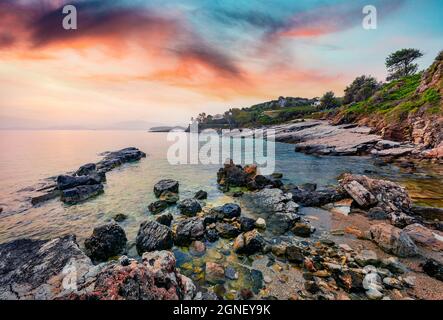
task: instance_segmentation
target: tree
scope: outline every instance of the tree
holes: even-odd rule
[[[320,108],[323,109],[329,109],[336,108],[340,106],[340,102],[339,99],[336,98],[334,92],[330,91],[324,94],[320,100]]]
[[[399,79],[416,73],[418,69],[418,65],[412,62],[415,60],[423,56],[423,54],[420,50],[416,49],[408,48],[410,49],[402,49],[395,52],[389,55],[386,59],[386,66],[388,70],[388,74],[387,81]]]
[[[374,77],[370,76],[363,75],[356,78],[345,90],[345,95],[343,99],[343,104],[348,104],[357,102],[365,100],[372,96],[375,92],[380,86],[380,85]]]

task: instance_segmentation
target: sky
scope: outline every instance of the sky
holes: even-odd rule
[[[0,128],[103,128],[111,126],[143,126],[147,124],[184,124],[201,112],[212,114],[221,113],[232,107],[243,107],[284,96],[317,97],[330,90],[340,96],[347,85],[357,76],[365,74],[384,80],[386,76],[384,61],[389,53],[402,48],[418,48],[426,54],[418,62],[421,69],[428,67],[443,47],[443,0],[352,0],[346,1],[304,0],[125,0],[0,0]],[[72,3],[78,11],[77,30],[64,30],[62,7]],[[363,29],[363,7],[369,4],[377,8],[377,29]]]

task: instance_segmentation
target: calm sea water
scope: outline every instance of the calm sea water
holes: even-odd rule
[[[235,200],[217,190],[216,175],[219,165],[170,165],[166,158],[168,147],[173,143],[167,141],[165,133],[151,133],[139,131],[0,131],[0,206],[4,209],[0,216],[0,243],[22,237],[28,237],[46,239],[70,233],[76,234],[80,243],[91,233],[94,226],[110,220],[115,214],[122,213],[128,215],[128,219],[121,223],[130,239],[134,239],[141,221],[153,218],[146,207],[154,200],[153,187],[159,179],[172,178],[180,181],[180,198],[192,197],[195,192],[202,189],[209,193],[208,203],[216,205]],[[295,153],[291,144],[276,144],[276,172],[284,173],[284,182],[297,184],[311,182],[321,185],[335,184],[337,176],[344,172],[363,173],[390,178],[401,182],[421,195],[425,192],[434,192],[433,197],[441,200],[441,192],[436,192],[434,185],[439,185],[443,181],[440,176],[422,172],[414,174],[402,173],[398,168],[391,166],[381,168],[374,166],[371,159],[363,157],[318,157]],[[119,149],[131,146],[139,148],[148,154],[147,158],[135,163],[127,164],[108,173],[105,193],[89,201],[77,205],[67,206],[56,199],[37,207],[29,208],[29,200],[30,188],[43,179],[77,169],[82,164],[99,161],[101,152]]]

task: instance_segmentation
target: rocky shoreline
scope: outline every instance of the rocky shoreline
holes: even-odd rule
[[[103,159],[96,163],[88,163],[81,166],[74,172],[47,179],[49,181],[36,190],[36,194],[33,194],[30,199],[31,204],[34,206],[50,200],[58,198],[63,202],[67,204],[76,204],[98,195],[104,192],[104,187],[103,185],[106,181],[106,173],[120,166],[125,163],[137,161],[147,156],[146,154],[138,149],[133,147],[129,147],[116,151],[102,153]]]
[[[0,245],[0,295],[0,299],[279,299],[325,299],[336,300],[359,299],[412,299],[441,298],[443,234],[441,221],[443,212],[440,208],[414,207],[405,189],[395,183],[360,175],[344,174],[336,186],[318,190],[316,184],[286,185],[280,180],[281,174],[261,176],[254,165],[242,167],[230,162],[218,171],[217,178],[218,187],[235,200],[216,207],[206,202],[207,192],[201,189],[191,198],[180,199],[180,182],[169,179],[159,181],[152,190],[158,199],[149,206],[152,217],[141,224],[135,239],[128,239],[123,228],[115,221],[95,227],[81,250],[73,234],[50,240],[21,239]],[[363,226],[348,225],[342,229],[323,232],[313,216],[306,215],[304,208],[317,207],[341,223],[350,219]],[[190,253],[194,264],[183,263],[177,247]],[[423,286],[422,282],[433,284],[436,296],[421,292]],[[128,258],[128,245],[134,240],[138,257]],[[251,204],[257,216],[249,217],[244,211]],[[80,171],[94,172],[92,166],[81,166]],[[168,209],[175,206],[179,213],[172,215]],[[232,287],[229,281],[240,282],[239,287]],[[280,292],[286,286],[293,288],[286,292]],[[114,220],[125,220],[124,215]]]
[[[433,149],[428,149],[422,144],[415,144],[408,142],[399,142],[382,139],[382,136],[375,134],[374,129],[364,126],[359,126],[355,124],[347,124],[333,125],[328,120],[302,119],[283,124],[264,128],[265,132],[263,136],[267,136],[267,130],[272,129],[275,133],[275,141],[280,142],[295,144],[295,151],[309,154],[320,155],[342,156],[361,155],[371,155],[389,161],[400,158],[440,161],[443,157],[442,147],[437,147]],[[241,137],[250,134],[242,130],[235,129],[230,135],[234,137]]]

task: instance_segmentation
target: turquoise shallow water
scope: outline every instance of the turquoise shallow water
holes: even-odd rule
[[[136,131],[4,131],[0,133],[0,147],[2,151],[0,162],[0,206],[4,209],[0,216],[0,243],[24,237],[46,239],[74,233],[81,247],[85,238],[91,234],[94,226],[110,221],[117,213],[124,213],[129,217],[119,224],[125,229],[129,243],[128,255],[137,257],[134,242],[140,223],[153,218],[147,206],[154,200],[153,187],[157,181],[168,177],[180,181],[180,199],[191,197],[201,188],[209,193],[206,202],[210,207],[224,203],[242,201],[224,194],[217,188],[216,173],[221,165],[170,165],[166,157],[168,149],[173,142],[168,142],[164,133],[152,133]],[[438,173],[427,171],[420,171],[413,174],[405,172],[394,166],[377,167],[369,157],[317,157],[294,152],[293,145],[276,143],[276,172],[283,172],[285,183],[300,184],[310,182],[322,186],[337,183],[337,177],[344,172],[361,173],[398,181],[417,193],[419,200],[423,200],[423,195],[430,194],[439,201],[443,201],[442,194],[436,187],[443,181]],[[119,149],[133,145],[149,155],[140,161],[124,165],[108,173],[104,194],[83,203],[75,205],[65,205],[56,199],[35,207],[30,207],[29,202],[31,193],[30,188],[43,179],[77,169],[82,164],[98,161],[102,152]],[[212,244],[208,243],[205,255],[201,257],[192,256],[188,248],[173,248],[178,265],[183,273],[191,277],[198,286],[206,287],[214,285],[206,283],[204,270],[207,260],[233,267],[238,274],[238,280],[226,280],[212,289],[227,298],[234,298],[233,293],[243,288],[251,288],[256,295],[263,283],[263,274],[251,267],[252,260],[232,253],[230,241],[220,240]],[[328,211],[310,208],[304,208],[302,213],[320,218],[317,235],[328,230]],[[259,217],[253,208],[240,202],[245,216]],[[174,206],[169,209],[174,214],[179,214]],[[264,257],[264,269],[267,262]]]
[[[2,131],[0,145],[2,152],[0,160],[0,206],[4,209],[0,216],[0,243],[21,237],[50,238],[69,233],[76,234],[80,242],[91,233],[93,227],[112,218],[116,213],[125,213],[129,217],[122,224],[130,239],[134,238],[141,222],[152,217],[146,208],[154,200],[153,187],[158,180],[165,178],[172,178],[180,181],[180,198],[190,197],[201,188],[209,193],[208,203],[216,204],[234,200],[220,193],[216,184],[216,173],[220,165],[170,165],[166,158],[167,150],[173,142],[167,141],[165,133],[151,133],[140,131]],[[104,194],[84,203],[72,206],[67,206],[56,200],[50,201],[41,206],[28,209],[29,195],[26,188],[34,185],[42,179],[76,169],[82,164],[99,160],[101,152],[123,148],[129,146],[134,146],[148,153],[147,158],[135,163],[127,164],[107,174],[107,181]],[[313,182],[322,185],[335,184],[337,176],[344,172],[363,173],[400,180],[407,178],[408,184],[418,187],[412,182],[425,180],[429,184],[435,183],[437,178],[425,174],[404,176],[396,167],[376,167],[368,157],[317,157],[293,152],[293,145],[276,143],[276,171],[284,174],[284,183],[297,183]]]

